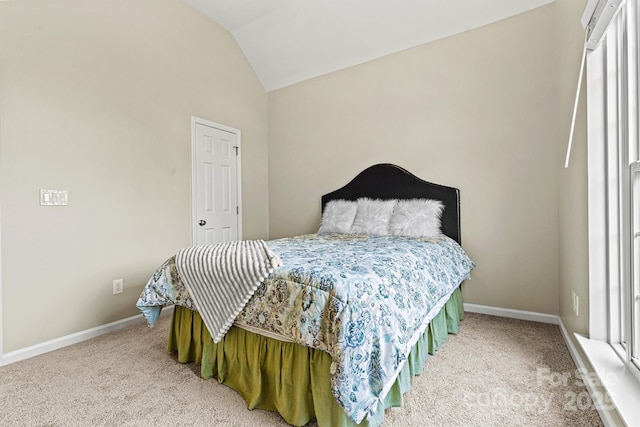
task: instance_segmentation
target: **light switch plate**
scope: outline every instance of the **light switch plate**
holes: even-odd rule
[[[68,190],[56,190],[40,189],[40,206],[64,206],[68,205]]]

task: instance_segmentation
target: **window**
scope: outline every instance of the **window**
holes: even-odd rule
[[[608,341],[627,365],[638,374],[640,367],[637,363],[640,356],[637,351],[640,330],[637,322],[638,312],[636,303],[638,283],[637,277],[640,273],[639,250],[640,230],[637,226],[637,216],[640,212],[639,199],[636,195],[639,186],[635,183],[640,176],[638,126],[638,48],[637,35],[638,19],[636,1],[628,1],[622,7],[608,29],[601,47],[603,70],[605,98],[604,142],[606,146],[606,158],[605,163],[607,182],[607,204],[609,322]]]
[[[638,91],[640,75],[638,69],[638,31],[640,19],[636,0],[628,0],[622,4],[606,30],[603,40],[587,57],[588,127],[589,149],[589,229],[590,251],[590,331],[591,339],[607,342],[615,352],[629,372],[640,382],[640,153]]]
[[[637,373],[640,369],[640,162],[636,161],[631,165],[630,170],[631,189],[632,193],[631,201],[632,227],[631,233],[632,243],[632,269],[633,273],[631,282],[630,305],[631,316],[630,314],[631,323],[630,334],[632,338],[628,350],[630,361],[634,366]]]

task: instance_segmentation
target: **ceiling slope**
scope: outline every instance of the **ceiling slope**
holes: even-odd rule
[[[365,62],[382,56],[476,28],[550,3],[554,0],[297,0],[183,0],[231,32],[267,91],[278,89],[300,81]]]

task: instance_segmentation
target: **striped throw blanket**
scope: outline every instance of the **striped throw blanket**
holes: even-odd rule
[[[176,267],[214,341],[218,343],[232,325],[234,320],[260,284],[273,270],[282,264],[281,259],[271,251],[263,240],[245,240],[185,248],[179,251],[176,257]]]

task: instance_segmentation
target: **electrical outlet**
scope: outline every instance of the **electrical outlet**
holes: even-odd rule
[[[575,315],[575,316],[579,316],[579,298],[576,293],[572,290],[571,293],[572,295],[573,311]]]
[[[68,190],[54,190],[40,189],[40,205],[45,206],[64,206],[68,205]]]
[[[123,293],[124,289],[124,284],[123,279],[117,279],[113,280],[113,293],[114,295]]]

